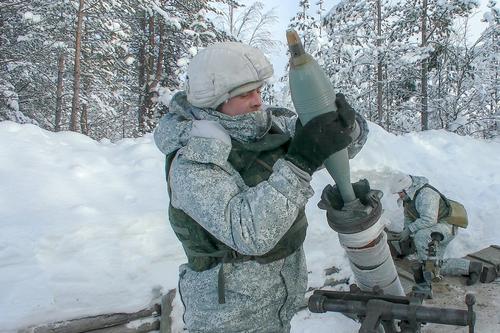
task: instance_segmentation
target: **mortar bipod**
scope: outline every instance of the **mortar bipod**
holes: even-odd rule
[[[441,265],[441,261],[439,257],[438,251],[440,242],[444,239],[443,233],[437,232],[432,232],[430,236],[431,236],[431,240],[428,244],[428,257],[426,261],[425,259],[424,266],[424,278],[430,282],[432,281],[436,282],[441,281],[443,277],[440,272]]]
[[[312,313],[339,312],[351,317],[355,315],[361,322],[359,333],[380,333],[380,325],[384,328],[385,333],[418,333],[424,323],[431,323],[460,326],[469,326],[469,333],[474,333],[475,315],[473,308],[475,301],[475,295],[467,294],[465,300],[468,310],[433,307],[422,305],[422,298],[413,296],[402,296],[384,295],[382,289],[375,287],[372,292],[361,291],[356,285],[351,285],[349,292],[316,290],[309,299],[308,308]],[[396,327],[395,321],[399,321],[399,331]]]

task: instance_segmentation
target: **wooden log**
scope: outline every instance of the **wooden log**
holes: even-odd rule
[[[118,313],[93,316],[58,322],[39,325],[18,331],[20,333],[81,333],[125,324],[138,319],[158,315],[160,311],[160,304],[156,304],[147,309],[143,309],[137,312],[131,313]]]
[[[176,293],[176,289],[171,289],[167,294],[162,297],[161,302],[161,308],[160,329],[160,333],[171,333],[172,318],[170,317],[173,307],[172,303],[175,297]]]
[[[96,330],[92,330],[92,331],[88,333],[145,333],[159,330],[160,326],[160,319],[156,319],[151,322],[146,322],[141,324],[136,327],[130,327],[130,323],[125,324]]]

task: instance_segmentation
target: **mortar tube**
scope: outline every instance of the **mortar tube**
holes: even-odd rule
[[[356,234],[348,235],[344,234],[341,243],[345,250],[348,257],[356,281],[359,287],[365,291],[372,291],[375,286],[379,287],[387,294],[401,296],[405,295],[403,288],[399,279],[397,271],[391,256],[385,232],[383,232],[377,236],[371,241],[367,240],[367,245],[360,247],[352,247],[348,246],[350,237],[356,237]]]
[[[387,240],[387,236],[383,230],[385,225],[381,220],[381,211],[380,206],[375,206],[361,225],[342,223],[344,219],[345,215],[350,213],[343,210],[333,210],[329,211],[328,216],[330,226],[339,234],[339,241],[341,245],[345,250],[348,258],[357,284],[364,291],[372,291],[375,286],[379,287],[387,294],[399,296],[404,296],[405,294],[392,258]]]

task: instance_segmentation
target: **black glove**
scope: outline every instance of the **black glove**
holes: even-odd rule
[[[343,94],[336,94],[336,103],[338,108],[337,112],[330,112],[322,114],[312,119],[304,126],[297,119],[295,134],[291,142],[285,158],[303,170],[311,174],[320,167],[325,160],[334,153],[345,148],[351,143],[352,139],[350,136],[355,119],[355,112],[346,101]]]
[[[326,210],[327,221],[331,228],[340,233],[354,233],[364,231],[378,221],[382,212],[382,206],[380,202],[383,192],[371,189],[369,183],[365,178],[355,183],[352,183],[352,187],[357,200],[352,201],[346,205],[337,186],[327,185],[322,192],[321,199],[317,206],[321,209]]]
[[[337,107],[337,111],[340,119],[344,126],[345,127],[352,128],[354,124],[356,116],[355,110],[352,108],[350,104],[346,101],[345,96],[341,93],[337,93],[335,103]]]
[[[344,204],[341,194],[337,187],[338,186],[327,185],[323,190],[320,202],[317,204],[320,209],[328,210],[330,207],[336,210],[341,210]],[[370,196],[372,191],[370,187],[369,183],[365,178],[355,183],[352,183],[352,187],[356,198],[360,199],[361,203],[368,206],[371,198]]]

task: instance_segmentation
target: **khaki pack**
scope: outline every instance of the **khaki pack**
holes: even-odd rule
[[[440,192],[435,188],[428,184],[426,184],[416,191],[414,197],[416,197],[422,189],[426,187],[430,188],[439,194],[441,198],[439,206],[438,220],[443,221],[449,224],[457,226],[463,228],[467,228],[468,224],[468,220],[467,213],[465,207],[461,203],[447,198]],[[410,202],[404,205],[405,209],[405,216],[407,216],[414,220],[420,217],[419,213],[416,209],[414,200],[410,200]]]
[[[455,225],[462,228],[467,228],[468,224],[468,220],[467,213],[464,206],[460,203],[456,201],[449,199],[447,199],[449,203],[449,207],[450,211],[449,216],[444,219],[448,224]]]

